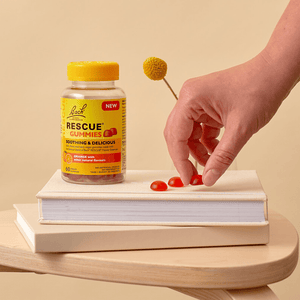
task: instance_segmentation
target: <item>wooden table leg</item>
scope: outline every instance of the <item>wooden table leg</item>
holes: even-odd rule
[[[279,300],[278,298],[270,288],[266,286],[263,287],[250,289],[236,290],[211,289],[200,289],[178,288],[172,288],[172,289],[200,300],[258,300]]]

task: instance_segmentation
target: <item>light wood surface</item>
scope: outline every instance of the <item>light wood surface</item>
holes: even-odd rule
[[[16,212],[12,210],[0,212],[0,263],[3,267],[0,271],[19,271],[19,269],[40,273],[54,274],[58,275],[97,280],[169,287],[176,289],[182,289],[189,288],[189,292],[199,289],[243,289],[261,287],[282,280],[290,275],[296,267],[298,256],[298,235],[292,224],[285,218],[279,214],[271,211],[269,216],[270,222],[270,241],[269,245],[182,249],[131,251],[55,254],[33,254],[14,223]]]
[[[200,300],[258,300],[278,300],[278,298],[270,288],[266,286],[263,287],[250,289],[236,290],[225,290],[217,289],[213,290],[209,289],[205,289],[173,288],[175,290],[184,294]]]

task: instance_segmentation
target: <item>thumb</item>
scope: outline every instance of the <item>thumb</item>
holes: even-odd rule
[[[247,142],[251,136],[236,126],[232,126],[226,129],[223,136],[211,155],[206,164],[203,173],[203,181],[204,185],[208,186],[212,186],[223,174],[228,168],[236,157],[239,152]]]

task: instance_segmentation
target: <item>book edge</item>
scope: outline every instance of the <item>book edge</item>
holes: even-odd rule
[[[230,240],[226,241],[222,238],[222,242],[211,241],[206,244],[199,242],[197,246],[194,241],[192,247],[191,245],[192,243],[190,238],[188,244],[183,246],[171,241],[172,246],[168,245],[169,246],[159,247],[157,241],[154,247],[152,245],[152,249],[156,249],[185,248],[206,247],[225,246],[246,245],[261,244],[267,244],[269,240],[269,223],[267,222],[264,226],[254,227],[253,229],[257,237],[259,234],[259,238],[255,238],[256,242],[253,241],[253,235],[248,241],[244,234],[242,234],[242,239],[238,237],[233,239],[232,234],[234,232],[239,232],[240,237],[242,228],[237,227],[233,228],[228,227]],[[85,249],[81,250],[79,248],[73,249],[70,245],[58,248],[54,248],[50,251],[45,249],[45,245],[44,242],[42,247],[34,249],[31,245],[26,239],[26,235],[22,233],[22,228],[16,224],[26,241],[28,245],[34,253],[37,252],[41,253],[66,252],[78,252],[101,251],[126,250],[132,250],[151,249],[151,248],[148,243],[138,246],[138,248],[134,248],[126,242],[126,246],[120,246],[113,249],[106,249],[98,244],[91,244],[90,248],[85,245]],[[193,235],[201,236],[201,232],[203,232],[205,237],[208,233],[206,232],[214,229],[208,228],[198,229],[194,227],[189,229],[193,232],[196,231]],[[73,235],[79,234],[80,236],[80,232],[76,232],[68,233],[63,232],[62,234],[58,233],[50,234],[51,238],[55,238],[55,235],[60,235],[60,239],[65,235]],[[165,227],[164,234],[174,233],[175,228]],[[49,242],[49,233],[42,233],[41,236],[42,240],[46,238]],[[221,229],[222,233],[222,237],[225,229],[225,235],[227,231],[226,227],[220,228],[220,226],[217,230],[219,235]],[[161,229],[155,229],[150,231],[150,235],[157,236],[157,230]],[[178,228],[178,232],[185,232],[185,229],[181,227],[182,228]],[[251,228],[247,225],[247,232],[253,232]],[[94,232],[95,236],[103,234],[102,233]],[[129,235],[135,235],[137,234],[131,231]],[[138,234],[144,234],[142,229]],[[105,232],[104,235],[109,234],[108,232]],[[54,246],[52,242],[50,247]],[[119,234],[123,235],[123,231],[121,234],[119,231]],[[110,248],[113,247],[111,243]],[[86,233],[81,233],[83,235]],[[176,237],[176,241],[178,240]]]
[[[184,227],[263,227],[269,225],[269,221],[261,222],[205,222],[207,223],[201,222],[197,223],[193,222],[186,222],[182,223],[177,221],[176,224],[169,222],[139,222],[113,221],[109,222],[105,221],[76,221],[54,220],[47,220],[39,217],[40,224],[51,224],[64,225],[62,224],[71,225],[98,225],[121,226],[151,226]]]
[[[17,221],[18,220],[14,220],[14,222],[20,232],[25,240],[27,244],[33,253],[37,253],[36,252],[35,244],[32,244],[29,238],[25,232],[22,227]],[[35,232],[33,232],[34,234],[35,237]]]

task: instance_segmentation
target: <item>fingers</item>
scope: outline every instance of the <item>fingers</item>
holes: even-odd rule
[[[202,133],[201,139],[201,143],[205,146],[208,151],[208,153],[212,153],[218,144],[219,142],[220,141],[216,138],[219,136],[221,128],[219,127],[212,127],[205,124],[203,124],[202,127],[203,135]]]
[[[191,154],[198,163],[203,166],[205,165],[209,157],[207,150],[204,145],[200,142],[200,140],[203,134],[202,131],[202,127],[200,123],[194,122],[193,131],[188,141],[188,145]]]
[[[197,121],[195,122],[193,118],[186,113],[180,105],[176,105],[170,115],[168,119],[164,133],[170,156],[173,161],[175,167],[180,175],[184,185],[188,185],[192,176],[198,172],[188,158],[190,154],[195,158],[200,165],[205,166],[209,158],[208,151],[213,151],[219,141],[215,138],[219,135],[221,125],[215,121],[203,112],[201,114],[197,114]],[[217,128],[203,124],[203,128],[199,121],[206,122],[211,125],[217,126]]]
[[[207,162],[205,168],[203,172],[203,183],[207,186],[212,186],[222,175],[228,168],[236,157],[239,152],[249,139],[251,136],[248,132],[244,131],[241,127],[232,124],[227,129],[226,127],[223,137],[215,148]]]
[[[176,105],[168,118],[166,126],[164,132],[165,139],[167,144],[168,150],[175,167],[179,173],[181,178],[184,185],[188,185],[191,177],[195,174],[195,168],[189,160],[189,150],[188,141],[193,131],[193,121],[180,111],[180,114],[177,110],[177,105]]]

